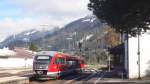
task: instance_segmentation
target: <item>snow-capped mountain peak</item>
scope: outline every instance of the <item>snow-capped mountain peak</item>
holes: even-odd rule
[[[24,33],[24,35],[28,36],[32,34],[37,32],[37,30],[35,30],[28,32]]]
[[[31,30],[27,30],[17,34],[13,35],[10,36],[3,40],[1,41],[3,42],[1,42],[3,46],[7,46],[11,44],[15,45],[13,44],[18,45],[18,43],[25,43],[34,41],[42,38],[47,36],[48,35],[54,34],[53,33],[53,32],[58,30],[54,29],[51,29],[47,30],[49,29],[42,31],[43,30],[33,29],[29,29]]]
[[[88,15],[90,16],[86,16],[86,17],[82,19],[82,22],[88,22],[92,23],[93,22],[97,19],[96,16],[92,15]]]
[[[2,42],[7,38],[0,38],[0,42]]]

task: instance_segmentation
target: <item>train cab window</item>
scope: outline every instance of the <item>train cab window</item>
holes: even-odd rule
[[[65,59],[58,57],[60,58],[56,58],[55,63],[56,64],[65,64]]]
[[[51,60],[51,56],[43,55],[39,55],[35,57],[35,60],[40,61],[50,61]]]

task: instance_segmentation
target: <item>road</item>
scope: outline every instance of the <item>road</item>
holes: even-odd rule
[[[58,80],[45,80],[41,81],[37,80],[32,80],[31,79],[30,84],[81,84],[90,83],[94,83],[94,84],[98,83],[99,80],[101,80],[105,73],[104,71],[90,70],[88,70],[80,74],[77,74],[73,73],[66,76],[62,77]]]

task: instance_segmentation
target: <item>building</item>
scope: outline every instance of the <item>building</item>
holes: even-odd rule
[[[126,63],[126,65],[129,65],[125,67],[128,71],[128,77],[131,78],[138,78],[139,76],[142,77],[146,76],[150,76],[150,43],[149,45],[150,41],[150,31],[149,31],[145,33],[141,35],[140,34],[139,45],[140,54],[138,57],[138,37],[129,37],[128,41],[128,43],[126,39],[125,42],[125,46],[126,50],[125,48],[126,52],[125,50],[126,54],[125,57],[129,59],[124,59],[127,60]],[[139,61],[140,59],[140,63]]]
[[[150,31],[149,31],[145,33],[140,35],[139,44],[140,55],[138,55],[138,37],[130,37],[129,35],[128,40],[126,37],[123,42],[123,43],[110,49],[110,53],[114,55],[114,57],[118,58],[120,61],[119,67],[120,65],[121,67],[122,73],[126,74],[127,77],[131,79],[137,78],[141,77],[150,76]],[[140,63],[139,61],[140,59]]]

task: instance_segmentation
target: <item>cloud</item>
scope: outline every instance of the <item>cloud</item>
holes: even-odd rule
[[[16,33],[20,32],[24,30],[35,28],[40,28],[40,25],[45,24],[49,25],[62,26],[69,23],[70,22],[77,19],[85,16],[91,13],[88,11],[87,6],[88,0],[6,0],[7,4],[8,2],[10,6],[11,5],[9,9],[9,6],[4,6],[7,7],[5,14],[3,14],[3,17],[0,17],[4,19],[0,19],[0,30],[1,28],[0,38],[3,38],[8,36],[14,33]],[[0,10],[2,13],[3,11],[0,9]]]
[[[61,18],[68,17],[74,17],[78,18],[76,17],[80,18],[79,17],[87,15],[89,12],[87,8],[87,6],[88,0],[16,0],[14,1],[13,2],[13,3],[18,5],[23,8],[24,11],[26,15],[30,15],[33,16],[31,15],[42,16],[46,16],[44,15],[48,16],[63,19]]]
[[[10,35],[18,33],[23,31],[29,29],[37,28],[38,29],[43,27],[41,25],[45,24],[48,25],[49,28],[53,28],[55,26],[53,25],[49,25],[52,24],[61,24],[57,21],[51,21],[51,20],[50,18],[42,17],[41,17],[37,19],[27,18],[28,17],[24,18],[23,18],[15,20],[9,17],[6,18],[1,21],[0,22],[0,27],[1,31],[0,36],[1,39],[0,40],[5,38]]]

